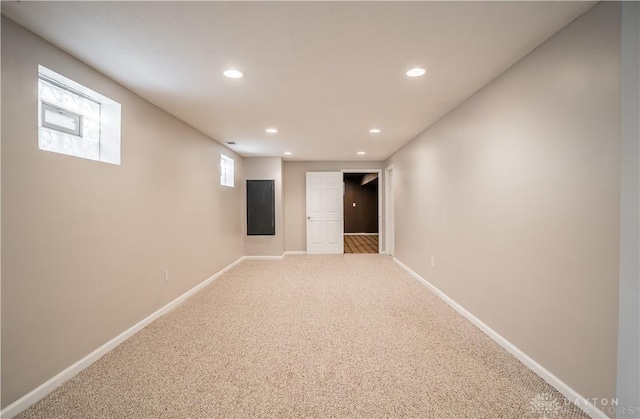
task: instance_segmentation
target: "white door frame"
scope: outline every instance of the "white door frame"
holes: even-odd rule
[[[379,238],[382,231],[382,169],[341,169],[341,172],[346,173],[378,173],[378,232]],[[378,253],[382,253],[382,241],[378,239],[379,243],[378,248]]]
[[[385,253],[392,255],[395,253],[395,221],[393,218],[395,213],[392,210],[394,203],[393,190],[392,184],[394,176],[393,171],[393,165],[389,165],[385,170]]]

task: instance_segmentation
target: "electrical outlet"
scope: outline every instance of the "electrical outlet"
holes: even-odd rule
[[[435,257],[431,256],[431,266],[434,267],[435,265]]]
[[[164,282],[168,282],[169,280],[169,271],[164,271]]]

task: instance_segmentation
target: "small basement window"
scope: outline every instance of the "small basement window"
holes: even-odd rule
[[[92,160],[120,165],[120,144],[121,108],[120,104],[43,66],[39,66],[38,90],[39,94],[39,132],[38,143],[41,150],[49,151]]]
[[[64,109],[64,108],[51,105],[45,102],[42,102],[41,107],[42,111],[41,116],[42,126],[54,130],[68,133],[73,135],[82,137],[82,122],[83,116]]]
[[[234,187],[234,160],[226,155],[221,154],[220,169],[221,176],[220,179],[221,186]]]

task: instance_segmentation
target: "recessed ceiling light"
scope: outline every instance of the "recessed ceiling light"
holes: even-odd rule
[[[362,155],[367,154],[363,151],[361,151],[357,152],[358,155]]]
[[[286,151],[285,153],[284,151],[284,155],[292,155],[292,152],[290,152]]]
[[[236,78],[241,78],[245,75],[242,72],[234,69],[229,69],[223,72],[223,74],[227,77],[230,78],[238,79]]]
[[[274,128],[267,128],[265,131],[268,133],[273,134],[278,132],[278,130]]]
[[[369,132],[372,133],[380,133],[381,131],[381,130],[377,128],[372,128],[374,129],[370,129]]]
[[[426,70],[422,68],[417,67],[411,69],[406,72],[406,75],[410,77],[419,77],[425,74],[426,72]]]

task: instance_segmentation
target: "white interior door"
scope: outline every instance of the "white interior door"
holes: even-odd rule
[[[344,229],[343,220],[343,174],[339,172],[306,172],[306,180],[307,254],[340,254],[344,253],[343,233]]]

